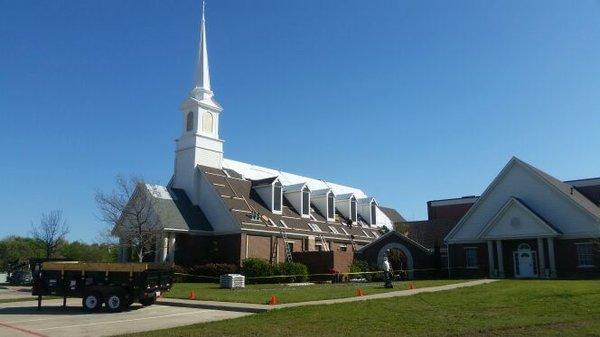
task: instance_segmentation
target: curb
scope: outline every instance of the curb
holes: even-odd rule
[[[259,313],[269,311],[274,309],[277,307],[261,306],[258,305],[254,306],[248,306],[240,305],[237,303],[210,303],[199,301],[178,301],[171,299],[160,299],[155,302],[156,306],[157,305],[180,307],[196,308],[203,309],[209,309],[227,311],[238,312],[255,313]]]

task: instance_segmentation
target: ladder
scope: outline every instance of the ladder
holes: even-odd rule
[[[278,247],[278,238],[275,236],[271,236],[271,256],[270,263],[273,264],[277,263]]]
[[[279,231],[284,241],[285,252],[286,262],[293,262],[292,255],[292,251],[291,253],[290,248],[287,242],[288,238],[287,234],[283,229]]]
[[[329,245],[327,243],[324,238],[322,234],[319,234],[319,237],[321,241],[322,245],[324,251],[330,251]]]
[[[355,242],[353,238],[353,235],[349,235],[349,236],[353,250],[354,254],[357,250],[357,247]]]

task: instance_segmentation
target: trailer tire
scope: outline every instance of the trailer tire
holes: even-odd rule
[[[148,306],[154,304],[156,302],[156,298],[154,297],[146,297],[148,298],[140,299],[139,303],[143,305],[141,306]]]
[[[84,310],[89,311],[98,311],[101,309],[102,305],[102,301],[100,293],[96,292],[92,292],[84,295],[83,300],[82,298],[82,303]]]
[[[125,306],[126,308],[126,305],[124,297],[121,292],[116,291],[118,292],[113,292],[109,293],[105,301],[106,307],[110,312],[118,312],[122,311]]]

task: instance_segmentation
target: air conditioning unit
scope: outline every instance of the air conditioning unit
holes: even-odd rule
[[[226,274],[220,276],[220,287],[230,289],[245,288],[245,276],[240,274]]]

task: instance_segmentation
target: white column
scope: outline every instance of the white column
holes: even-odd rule
[[[493,245],[493,241],[489,240],[487,242],[488,259],[489,269],[489,275],[490,277],[494,277],[494,260]]]
[[[166,262],[167,258],[168,248],[168,237],[167,235],[163,235],[162,240],[161,258],[160,262]]]
[[[550,277],[553,278],[557,277],[556,270],[555,257],[554,240],[553,238],[548,238],[547,241],[548,245],[549,259]]]
[[[171,233],[169,234],[168,253],[168,262],[170,263],[174,263],[175,251],[176,237],[175,233]]]
[[[498,277],[503,278],[504,278],[505,274],[504,271],[504,264],[503,257],[502,244],[501,240],[497,240],[496,243],[498,263]]]
[[[545,265],[544,242],[543,238],[539,238],[537,239],[538,253],[538,258],[539,262],[538,267],[539,276],[541,277],[545,277]]]

